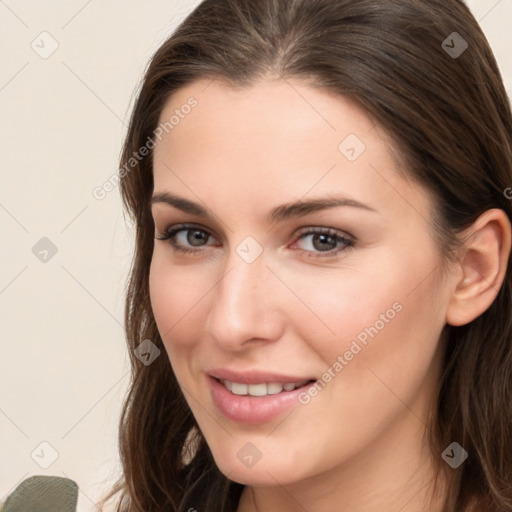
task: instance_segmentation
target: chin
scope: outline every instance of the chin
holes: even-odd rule
[[[300,477],[296,471],[292,471],[275,461],[266,461],[260,460],[251,467],[243,467],[243,465],[236,457],[235,460],[221,460],[215,459],[218,468],[227,478],[233,481],[244,485],[255,486],[275,486],[277,481],[281,485],[287,485],[296,481]]]
[[[268,473],[264,470],[257,470],[254,468],[250,468],[243,470],[238,468],[234,471],[231,467],[231,471],[226,471],[228,472],[221,471],[228,479],[241,484],[254,487],[259,487],[276,486],[276,481],[280,483],[278,484],[285,485],[292,483],[287,480],[283,481],[281,473],[277,471]]]

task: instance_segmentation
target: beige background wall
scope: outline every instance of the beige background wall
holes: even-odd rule
[[[93,503],[118,473],[116,437],[117,422],[128,381],[128,362],[123,335],[123,289],[132,251],[131,233],[125,227],[117,187],[99,201],[92,193],[117,171],[117,161],[134,91],[148,58],[183,17],[197,4],[198,0],[154,0],[149,2],[112,0],[55,0],[51,2],[0,0],[0,236],[0,502],[23,479],[35,474],[68,476],[80,484],[79,512],[95,510]],[[468,2],[490,41],[504,75],[508,91],[512,96],[512,0],[473,0]]]

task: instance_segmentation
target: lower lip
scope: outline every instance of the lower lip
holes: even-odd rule
[[[211,394],[214,402],[223,415],[232,420],[240,423],[255,424],[267,422],[272,420],[282,414],[295,404],[297,404],[299,395],[307,390],[313,383],[311,382],[303,386],[292,391],[285,391],[275,394],[256,397],[248,395],[236,395],[232,393],[213,377],[209,376],[208,379]]]

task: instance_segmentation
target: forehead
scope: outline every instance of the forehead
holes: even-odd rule
[[[201,150],[230,147],[243,140],[245,153],[249,155],[255,145],[261,154],[261,142],[265,143],[272,155],[292,145],[301,146],[315,145],[316,153],[338,151],[336,140],[350,134],[368,138],[368,134],[374,129],[375,124],[360,106],[346,98],[315,88],[303,81],[277,78],[266,78],[246,87],[236,89],[218,80],[195,82],[175,92],[168,100],[160,116],[161,125],[174,118],[169,135],[176,145],[192,137],[201,138]],[[197,105],[190,110],[187,106],[193,97]],[[288,157],[294,156],[288,152]]]
[[[179,90],[169,98],[160,116],[160,126],[168,124],[154,150],[155,191],[170,190],[190,196],[192,192],[206,198],[216,196],[238,202],[241,208],[256,200],[261,205],[282,203],[284,199],[297,199],[307,194],[315,195],[335,191],[382,205],[396,202],[401,190],[409,195],[425,195],[423,191],[399,176],[390,148],[390,140],[385,131],[356,103],[347,98],[315,88],[302,80],[264,79],[248,87],[235,88],[216,80],[195,82]],[[425,197],[416,199],[424,202]]]

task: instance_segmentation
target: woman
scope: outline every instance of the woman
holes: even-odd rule
[[[117,487],[122,511],[444,511],[512,511],[512,372],[510,255],[512,206],[505,191],[512,185],[512,115],[497,65],[481,29],[462,0],[204,0],[159,49],[149,65],[135,105],[121,160],[121,188],[125,205],[136,226],[136,246],[126,303],[126,328],[132,363],[132,383],[120,423],[120,445],[124,474]]]

